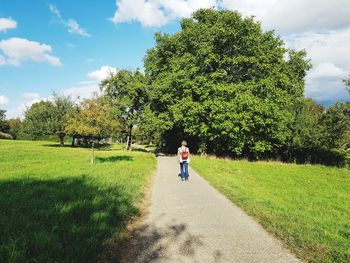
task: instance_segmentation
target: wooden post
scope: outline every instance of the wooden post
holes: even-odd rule
[[[129,136],[127,136],[127,138],[125,150],[128,150],[129,140]]]
[[[95,162],[94,146],[94,139],[92,142],[92,147],[91,160],[91,164],[94,164]]]

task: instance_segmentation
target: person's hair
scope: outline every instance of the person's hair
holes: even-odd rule
[[[181,144],[183,146],[187,146],[187,143],[184,139]]]

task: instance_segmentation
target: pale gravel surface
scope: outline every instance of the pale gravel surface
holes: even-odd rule
[[[136,234],[134,242],[136,248],[129,262],[242,262],[301,262],[293,255],[277,240],[269,234],[256,222],[233,204],[191,169],[189,182],[181,182],[178,177],[179,167],[175,157],[167,157],[163,156],[157,158],[158,165],[153,187],[149,213]]]

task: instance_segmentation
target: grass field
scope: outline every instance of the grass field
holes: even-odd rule
[[[310,262],[350,262],[350,170],[320,166],[286,164],[274,162],[262,162],[232,161],[220,159],[192,156],[192,167],[211,183],[215,187],[241,208],[254,217],[269,231],[285,242],[300,258]]]
[[[59,147],[51,142],[0,141],[0,262],[96,262],[104,248],[103,243],[109,239],[117,239],[125,230],[126,223],[129,218],[139,213],[138,206],[144,194],[145,187],[150,181],[151,175],[156,165],[155,157],[150,154],[139,152],[128,152],[104,148],[96,153],[96,165],[90,165],[90,149],[63,147]]]

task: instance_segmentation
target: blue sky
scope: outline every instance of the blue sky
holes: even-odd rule
[[[343,0],[329,1],[303,1],[269,0],[263,1],[253,0],[221,1],[209,0],[91,0],[87,1],[79,0],[72,1],[64,0],[49,1],[45,0],[26,1],[20,0],[0,0],[0,108],[6,109],[8,117],[22,116],[25,107],[36,101],[49,97],[54,90],[74,96],[88,97],[98,86],[98,82],[110,71],[114,72],[117,68],[127,68],[134,69],[143,67],[143,59],[146,49],[154,45],[153,35],[157,31],[173,33],[179,30],[178,20],[189,15],[195,10],[201,7],[212,7],[238,10],[245,15],[254,15],[262,22],[265,29],[276,29],[276,33],[284,39],[288,47],[307,50],[314,65],[306,80],[306,95],[326,104],[339,100],[350,100],[340,80],[350,73],[350,1]],[[312,12],[304,12],[312,7]],[[289,18],[290,13],[296,14]]]

